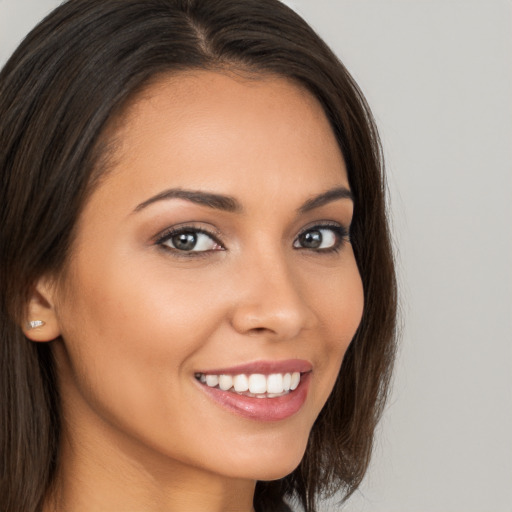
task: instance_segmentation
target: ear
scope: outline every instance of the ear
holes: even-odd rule
[[[27,315],[24,323],[22,327],[24,333],[27,338],[35,342],[48,342],[60,336],[60,329],[54,306],[54,293],[55,287],[45,278],[41,278],[37,283],[29,299],[27,306]]]

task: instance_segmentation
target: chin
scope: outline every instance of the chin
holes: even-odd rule
[[[289,446],[279,446],[280,442],[277,438],[274,442],[269,442],[266,449],[260,448],[256,454],[252,457],[247,453],[239,463],[238,467],[239,471],[237,475],[231,475],[250,479],[262,481],[269,481],[281,479],[293,472],[301,462],[307,445],[307,441],[297,440],[291,443],[285,443]]]
[[[281,479],[287,476],[293,472],[299,465],[302,458],[300,458],[293,464],[285,466],[278,464],[275,465],[279,467],[274,467],[270,470],[264,471],[255,480],[262,481],[272,481]]]

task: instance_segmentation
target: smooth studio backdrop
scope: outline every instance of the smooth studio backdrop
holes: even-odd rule
[[[378,121],[385,149],[401,289],[403,335],[392,398],[380,427],[373,462],[363,485],[342,510],[354,512],[512,512],[512,2],[508,0],[288,0],[288,4],[305,17],[338,54],[363,89]],[[0,64],[4,63],[24,35],[59,2],[55,0],[0,0]],[[340,510],[333,500],[324,504],[324,511]]]

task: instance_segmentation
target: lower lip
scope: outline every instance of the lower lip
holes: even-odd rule
[[[205,392],[216,402],[225,408],[241,416],[258,421],[277,421],[286,419],[297,413],[305,403],[307,396],[311,373],[301,374],[301,379],[299,385],[296,389],[281,397],[269,398],[260,398],[250,397],[233,392],[225,391],[202,384],[198,383]]]

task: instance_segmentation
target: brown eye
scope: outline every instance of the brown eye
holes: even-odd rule
[[[320,230],[314,230],[301,234],[298,239],[301,247],[305,248],[314,249],[319,248],[322,244],[323,238],[322,234]]]
[[[176,234],[171,237],[170,240],[174,248],[179,250],[186,251],[192,251],[197,243],[197,234],[190,232],[184,232],[182,233]]]
[[[299,234],[293,245],[294,248],[301,249],[318,250],[320,251],[333,249],[334,250],[338,248],[344,239],[348,239],[348,235],[346,229],[341,226],[317,226],[306,230]]]
[[[204,252],[217,250],[221,250],[223,248],[212,236],[205,232],[189,228],[187,229],[182,229],[169,233],[160,240],[159,239],[158,244],[177,251],[186,252]]]

